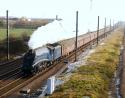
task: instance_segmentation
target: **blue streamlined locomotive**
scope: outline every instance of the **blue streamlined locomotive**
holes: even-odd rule
[[[37,73],[37,72],[42,70],[43,69],[44,69],[52,64],[53,61],[59,59],[62,55],[62,46],[57,43],[53,43],[55,44],[48,44],[45,46],[35,49],[31,50],[31,49],[24,55],[22,69],[23,74],[30,74]]]

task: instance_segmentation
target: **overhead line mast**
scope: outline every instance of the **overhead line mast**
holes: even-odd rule
[[[75,48],[75,61],[77,61],[77,43],[78,31],[78,11],[76,11],[76,35]]]
[[[98,15],[98,20],[97,31],[97,46],[99,42],[99,17]]]
[[[92,1],[94,0],[90,0],[90,10],[92,10]]]
[[[8,9],[6,12],[6,26],[7,38],[7,59],[8,61],[10,57],[9,52],[9,23],[8,19],[9,21],[8,14]]]

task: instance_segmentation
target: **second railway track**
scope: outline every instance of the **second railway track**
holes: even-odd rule
[[[17,59],[7,63],[5,63],[1,65],[0,66],[0,77],[4,74],[8,72],[9,71],[11,71],[17,68],[21,67],[22,59],[20,58],[21,59]]]

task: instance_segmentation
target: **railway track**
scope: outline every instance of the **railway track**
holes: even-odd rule
[[[15,69],[16,67],[16,69],[21,67],[22,59],[20,59],[22,58],[18,59],[5,63],[4,63],[0,65],[0,77],[6,73],[8,72],[9,73],[8,71],[11,71]]]
[[[0,89],[6,85],[7,85],[11,83],[17,79],[20,78],[21,74],[20,76],[21,71],[14,73],[8,76],[1,79],[0,80]]]
[[[21,71],[21,67],[19,67],[13,70],[11,70],[5,73],[1,74],[0,75],[0,79],[4,79],[10,77],[11,77],[12,74],[16,74],[16,73]]]
[[[9,85],[19,78],[21,73],[21,66],[16,66],[19,65],[21,63],[21,59],[16,59],[18,60],[9,61],[11,62],[4,63],[0,65],[0,93],[2,89],[3,91],[4,89],[7,85]],[[1,92],[0,94],[1,96]]]
[[[5,73],[0,75],[0,89],[4,87],[4,86],[9,84],[13,82],[15,80],[21,77],[21,67],[19,67],[13,70],[11,70]]]
[[[66,58],[61,58],[60,62],[55,62],[54,65],[53,65],[39,73],[40,74],[37,74],[31,77],[26,78],[20,77],[8,84],[7,85],[0,88],[0,98],[5,97],[12,94],[13,92],[18,91],[20,91],[18,90],[26,86],[30,83],[34,81],[36,81],[40,79],[42,81],[46,80],[46,79],[52,75],[56,74],[62,67],[66,66],[66,64],[64,64],[64,59],[67,58],[70,60],[73,60],[74,58],[75,51],[74,51],[70,53],[71,54],[65,57]],[[87,43],[77,49],[77,55],[83,52],[83,50],[84,50],[91,45],[97,42],[97,39],[94,39]],[[104,38],[104,35],[103,35],[99,37],[101,38],[100,39]]]
[[[21,58],[19,58],[19,59],[7,61],[3,63],[0,63],[0,67],[3,66],[9,65],[17,61],[20,61]]]

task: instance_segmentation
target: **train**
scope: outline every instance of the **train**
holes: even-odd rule
[[[35,49],[31,49],[26,53],[25,54],[23,58],[22,70],[23,74],[27,74],[25,75],[37,73],[49,67],[50,66],[52,66],[54,62],[58,62],[61,61],[62,58],[64,58],[69,55],[73,52],[75,51],[75,37],[73,38],[68,39],[61,41],[60,41],[56,43],[51,44],[47,44],[41,47]],[[90,42],[93,42],[93,45],[95,41],[96,43],[97,37],[97,32],[95,31],[92,32],[89,32],[80,36],[78,36],[77,45],[77,49],[78,49],[84,45]],[[108,26],[106,29],[100,29],[99,32],[98,38],[101,39],[105,37],[111,30]],[[64,59],[65,61],[63,62],[68,62],[66,61],[68,60]],[[105,30],[105,34],[104,32]]]

